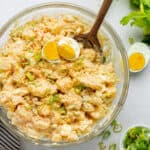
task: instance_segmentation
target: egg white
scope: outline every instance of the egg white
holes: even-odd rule
[[[78,42],[72,38],[68,37],[64,37],[61,39],[60,40],[58,43],[58,46],[61,46],[65,44],[66,45],[68,45],[74,50],[75,54],[75,58],[71,59],[67,59],[69,60],[73,60],[79,57],[80,53],[80,46]]]
[[[145,44],[141,42],[137,42],[135,43],[129,48],[128,53],[128,58],[133,54],[138,52],[139,53],[140,53],[144,56],[145,60],[145,64],[143,68],[142,69],[138,71],[134,71],[130,69],[131,72],[138,72],[143,70],[148,64],[150,60],[150,51],[149,47]]]

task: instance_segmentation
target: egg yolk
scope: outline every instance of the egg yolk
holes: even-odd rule
[[[58,60],[59,58],[59,56],[57,47],[57,43],[54,41],[50,41],[52,42],[48,42],[45,46],[43,52],[44,56],[49,60]]]
[[[131,54],[129,58],[129,66],[131,70],[136,70],[134,71],[140,70],[144,67],[145,63],[145,59],[143,55],[143,54],[136,52],[138,53]]]
[[[58,48],[58,51],[60,56],[65,59],[71,59],[75,58],[75,51],[74,50],[71,46],[64,44],[62,46],[61,44]]]

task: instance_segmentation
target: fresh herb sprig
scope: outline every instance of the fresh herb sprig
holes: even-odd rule
[[[135,26],[141,28],[143,32],[144,38],[144,40],[143,41],[149,44],[150,44],[150,0],[130,0],[130,3],[134,6],[135,6],[137,10],[135,11],[130,12],[128,15],[122,18],[121,23],[122,25],[126,25],[130,23],[131,26]]]

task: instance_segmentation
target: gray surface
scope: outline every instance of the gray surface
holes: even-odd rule
[[[144,71],[138,74],[131,75],[130,82],[130,87],[128,97],[123,109],[120,114],[119,113],[118,119],[123,125],[124,126],[123,130],[125,130],[129,127],[135,124],[145,124],[150,125],[150,91],[150,64]],[[128,36],[132,36],[136,38],[134,39],[140,40],[141,36],[140,37],[141,33],[138,29],[132,29],[132,31],[130,27],[121,27],[119,23],[120,18],[129,12],[129,8],[127,0],[115,0],[111,9],[106,19],[107,19],[112,26],[116,29],[118,33],[121,37],[127,49],[128,49],[129,46],[128,41]],[[25,8],[34,4],[42,2],[53,1],[51,0],[1,0],[0,13],[0,25],[1,25],[7,21],[10,17],[24,8]],[[96,138],[95,139],[87,143],[86,143],[79,145],[66,148],[62,148],[65,150],[74,150],[78,149],[83,150],[98,150],[98,148],[97,144],[99,140],[100,139]],[[60,0],[58,1],[62,1],[73,2],[79,4],[91,9],[96,12],[97,12],[99,5],[99,0]],[[36,146],[22,141],[22,149],[27,150],[47,150],[52,148],[41,147]],[[109,144],[114,142],[119,144],[120,139],[123,132],[120,134],[116,134],[114,135],[107,141]]]

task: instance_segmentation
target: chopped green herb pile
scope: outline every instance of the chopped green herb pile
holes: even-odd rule
[[[124,150],[150,150],[150,129],[143,127],[135,127],[131,129],[130,129],[127,133],[124,140],[123,147],[124,145]]]
[[[136,26],[142,29],[143,31],[144,36],[145,36],[143,41],[149,44],[150,44],[150,0],[130,0],[131,4],[132,5],[136,7],[136,11],[134,11],[130,13],[126,16],[122,18],[121,23],[123,25],[127,25],[129,22],[131,25],[132,26]]]

